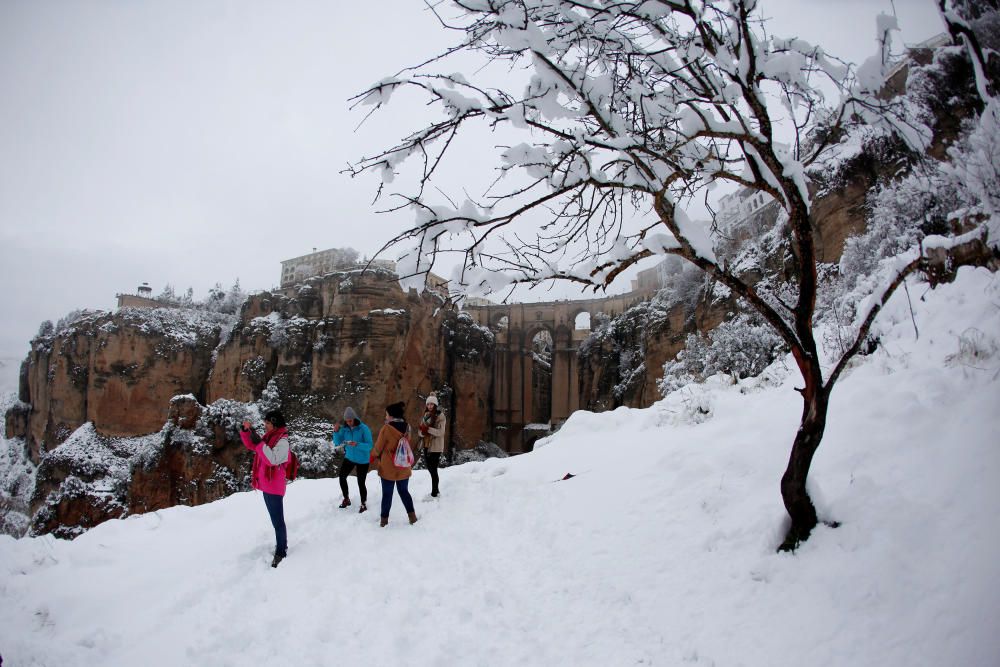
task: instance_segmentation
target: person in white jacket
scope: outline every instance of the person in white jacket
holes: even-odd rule
[[[427,468],[431,476],[432,488],[431,494],[433,498],[439,496],[439,482],[438,469],[441,456],[444,451],[445,441],[445,431],[446,423],[444,414],[440,411],[438,398],[434,394],[430,394],[425,401],[425,410],[419,426],[421,441],[421,447],[424,451]]]

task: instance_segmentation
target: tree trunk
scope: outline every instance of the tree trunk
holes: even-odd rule
[[[802,541],[806,540],[818,522],[817,514],[806,489],[806,482],[813,458],[824,434],[828,405],[828,395],[821,389],[803,391],[804,401],[802,420],[794,441],[788,465],[781,481],[781,491],[784,505],[791,519],[791,524],[779,551],[793,551]]]

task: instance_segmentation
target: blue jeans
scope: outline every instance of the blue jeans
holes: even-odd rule
[[[273,526],[275,531],[276,543],[276,554],[283,556],[287,556],[287,535],[283,512],[283,496],[264,492],[263,494],[265,503]]]
[[[381,516],[388,518],[392,503],[393,491],[394,485],[397,490],[407,512],[413,514],[414,508],[412,498],[408,491],[408,486],[409,478],[397,481],[381,479],[382,489]]]

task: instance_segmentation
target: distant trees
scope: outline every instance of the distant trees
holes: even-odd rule
[[[216,283],[214,287],[209,290],[208,296],[203,303],[207,309],[228,314],[236,314],[239,310],[246,299],[247,295],[241,288],[239,279],[237,279],[233,285],[227,290],[224,291],[220,283]]]
[[[203,310],[228,314],[237,314],[248,295],[241,288],[239,278],[228,290],[223,288],[220,283],[216,283],[210,290],[206,298],[201,301],[195,301],[193,288],[189,287],[183,296],[178,297],[172,285],[167,284],[159,294],[155,296],[155,300],[166,305]]]
[[[805,486],[811,462],[824,434],[830,393],[852,357],[861,349],[881,308],[908,275],[926,267],[925,246],[949,250],[957,240],[938,236],[886,263],[857,314],[841,355],[822,360],[814,328],[819,285],[809,170],[838,158],[838,141],[856,127],[894,134],[921,151],[931,134],[905,107],[880,98],[878,92],[891,65],[889,45],[896,20],[883,15],[877,20],[881,51],[857,68],[830,57],[820,45],[769,35],[756,0],[661,0],[657,2],[544,0],[455,0],[427,4],[461,41],[439,57],[380,82],[355,98],[356,104],[377,109],[411,89],[442,111],[439,119],[351,166],[350,173],[372,172],[383,176],[379,194],[391,211],[410,207],[416,214],[415,224],[390,242],[409,249],[399,263],[399,274],[423,279],[443,251],[457,251],[465,258],[452,283],[470,295],[559,278],[598,290],[609,285],[627,268],[654,255],[676,255],[703,271],[753,309],[791,351],[802,378],[802,414],[780,490],[790,522],[782,549],[795,549],[819,520]],[[710,204],[709,191],[720,182],[742,187],[773,197],[791,240],[791,270],[781,283],[755,284],[715,250],[716,229],[693,222],[684,210],[696,197]],[[497,181],[481,198],[436,200],[447,185],[437,176],[470,124],[520,133],[525,141],[500,146],[496,158]],[[455,53],[475,53],[524,75],[520,88],[491,86],[489,66],[470,75],[429,71]],[[976,58],[961,11],[941,0],[941,7]],[[420,163],[412,189],[392,184],[403,163],[412,158]]]

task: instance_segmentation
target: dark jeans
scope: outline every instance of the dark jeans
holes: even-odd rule
[[[427,452],[425,455],[426,465],[431,477],[432,487],[431,495],[435,497],[439,494],[439,484],[438,469],[441,456],[441,452]]]
[[[381,482],[382,488],[381,517],[388,517],[392,505],[393,487],[397,489],[405,508],[408,513],[414,513],[414,508],[412,498],[408,490],[408,485],[409,479],[405,479],[397,481],[382,479]]]
[[[263,493],[265,503],[273,526],[275,531],[276,543],[276,554],[283,556],[287,555],[287,536],[285,523],[283,513],[283,496],[266,493]]]
[[[360,494],[361,503],[366,504],[367,495],[366,482],[366,477],[368,473],[369,467],[368,463],[361,464],[350,461],[345,458],[340,468],[339,477],[340,486],[345,499],[349,499],[349,495],[347,479],[352,470],[357,469],[357,477]]]

